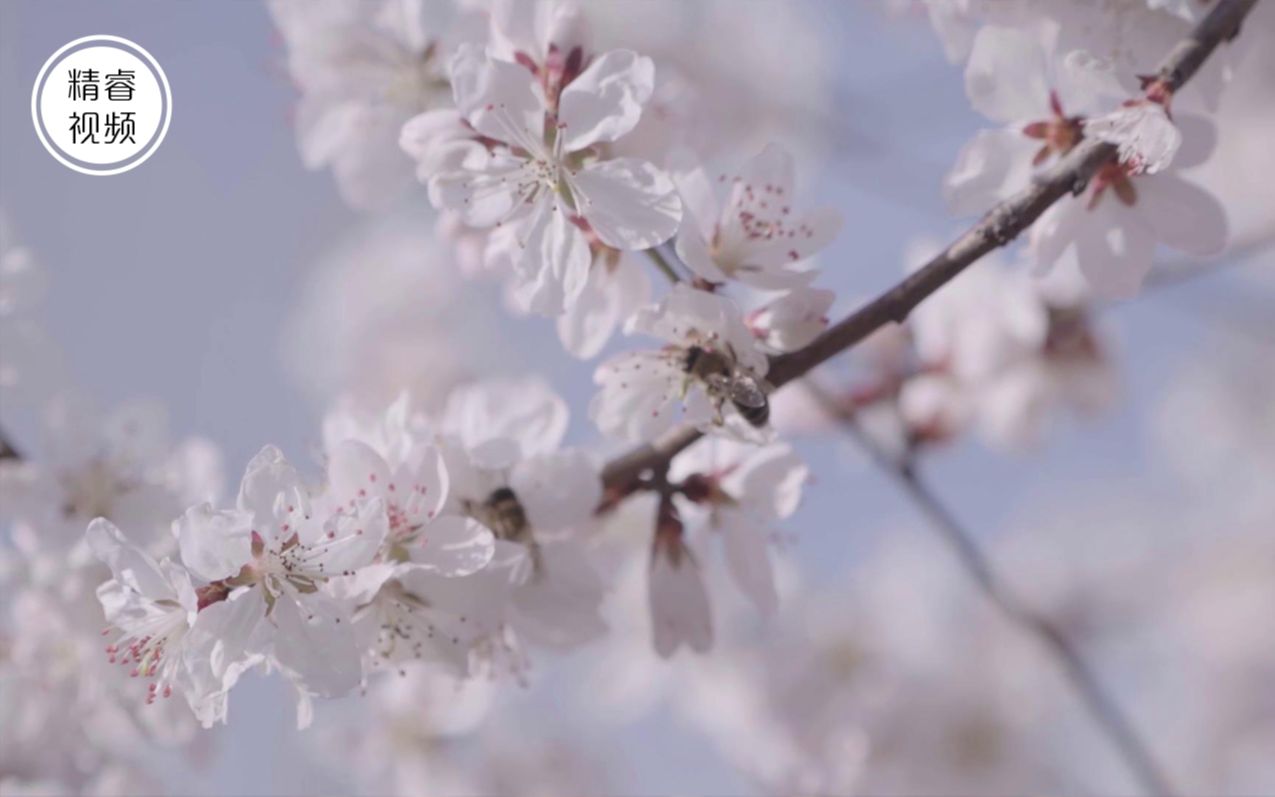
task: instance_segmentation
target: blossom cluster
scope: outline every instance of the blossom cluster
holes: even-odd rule
[[[734,650],[732,597],[765,619],[785,618],[781,527],[797,512],[812,473],[788,438],[854,423],[902,469],[935,448],[973,435],[1004,449],[1033,444],[1060,408],[1094,413],[1113,404],[1119,382],[1112,343],[1096,316],[1106,303],[1138,294],[1162,245],[1192,257],[1219,253],[1228,243],[1228,215],[1219,199],[1183,173],[1208,159],[1223,65],[1214,62],[1183,92],[1146,72],[1189,31],[1201,8],[1189,1],[914,0],[894,4],[926,11],[952,60],[963,63],[968,103],[992,124],[962,148],[942,187],[953,214],[971,217],[1029,189],[1086,141],[1107,141],[1116,155],[1033,223],[1021,247],[972,265],[899,322],[879,326],[837,370],[827,366],[780,393],[775,359],[801,352],[826,333],[838,295],[823,285],[822,256],[852,263],[841,216],[797,183],[811,145],[789,100],[819,91],[779,80],[807,70],[782,40],[775,80],[751,82],[662,36],[616,23],[614,8],[556,0],[429,3],[268,0],[300,98],[295,117],[302,162],[332,171],[344,200],[362,210],[384,207],[416,187],[434,213],[434,235],[422,205],[395,218],[393,231],[326,274],[290,341],[329,400],[314,474],[269,444],[247,463],[233,498],[222,498],[220,453],[202,438],[171,445],[153,408],[132,405],[102,419],[61,394],[41,406],[51,445],[0,460],[0,494],[12,533],[0,581],[11,613],[0,649],[0,707],[30,688],[54,697],[18,706],[0,737],[0,775],[87,791],[101,762],[127,760],[115,730],[176,744],[229,719],[230,694],[249,672],[279,673],[296,691],[298,727],[312,723],[315,699],[366,692],[389,713],[403,710],[400,690],[438,715],[385,722],[357,754],[374,759],[401,725],[423,740],[394,784],[408,792],[419,769],[435,769],[439,724],[478,725],[493,677],[526,682],[535,656],[596,645],[630,654],[631,637],[616,631],[615,603],[640,616],[642,652],[704,664],[682,709],[762,783],[776,791],[834,791],[912,783],[901,775],[861,778],[871,748],[859,731],[898,737],[923,761],[952,729],[892,723],[878,705],[849,722],[878,678],[908,698],[884,662],[916,653],[880,630],[870,611],[831,622],[825,645],[789,659],[787,636],[771,657]],[[567,403],[539,376],[477,375],[464,311],[449,306],[457,275],[495,280],[511,313],[552,319],[561,348],[593,369],[587,416],[602,440],[576,445]],[[47,355],[31,317],[42,287],[29,251],[12,243],[0,229],[0,389],[36,389]],[[620,446],[657,447],[682,431],[705,438],[617,481],[606,461]],[[848,700],[811,707],[844,665],[859,677]],[[589,777],[510,755],[511,768],[572,785]],[[702,12],[720,28],[739,23],[731,2],[714,0]],[[723,722],[713,698],[741,700],[752,722]],[[384,294],[369,298],[350,289],[375,261]],[[847,654],[846,625],[870,628],[871,648]],[[871,583],[844,602],[890,611]],[[759,106],[789,124],[742,131]],[[911,274],[937,247],[921,242],[904,256]],[[942,693],[960,721],[973,701]],[[126,766],[106,774],[132,787],[138,774]],[[71,705],[98,719],[70,729]],[[797,710],[771,699],[776,692],[798,696]]]
[[[1027,187],[1035,173],[1064,157],[1088,137],[1117,145],[1119,157],[1099,170],[1085,190],[1056,203],[1031,229],[1027,256],[1038,271],[1079,271],[1094,297],[1121,300],[1136,295],[1152,268],[1158,244],[1195,256],[1217,255],[1227,243],[1227,215],[1218,198],[1179,174],[1207,160],[1216,137],[1209,118],[1225,56],[1209,64],[1181,97],[1157,77],[1145,77],[1188,31],[1202,4],[1060,2],[960,3],[937,0],[925,4],[950,54],[965,61],[965,90],[973,108],[998,126],[978,133],[963,149],[944,183],[945,193],[954,213],[981,213],[993,203]]]

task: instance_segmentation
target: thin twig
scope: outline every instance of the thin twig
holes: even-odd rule
[[[934,531],[948,544],[965,570],[985,595],[1013,624],[1039,640],[1058,662],[1063,672],[1099,727],[1114,745],[1133,774],[1151,795],[1167,797],[1175,793],[1165,772],[1115,700],[1106,692],[1093,668],[1062,631],[1046,616],[1036,611],[1014,593],[998,574],[976,540],[925,483],[911,462],[893,457],[864,432],[853,412],[840,407],[828,394],[809,381],[805,384],[821,405],[837,419],[848,434],[870,457],[878,468],[892,478],[926,517]]]
[[[16,448],[9,440],[2,429],[0,429],[0,461],[12,459],[13,460],[21,460],[22,458],[20,453]]]
[[[645,253],[661,273],[672,283],[676,283],[680,281],[680,277],[657,246],[644,250]]]
[[[1032,185],[991,209],[977,224],[914,273],[832,327],[805,348],[773,359],[766,379],[777,389],[853,346],[889,322],[902,322],[918,304],[984,255],[1013,241],[1060,198],[1083,191],[1095,171],[1117,155],[1115,146],[1087,138],[1050,169],[1037,176]],[[1257,0],[1220,0],[1187,38],[1177,45],[1155,73],[1163,91],[1174,92],[1189,80],[1219,44],[1234,37]],[[661,440],[635,448],[608,464],[602,472],[607,489],[622,492],[632,481],[684,450],[702,435],[694,428],[677,429]]]

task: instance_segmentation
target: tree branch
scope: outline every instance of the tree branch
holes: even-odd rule
[[[807,380],[807,386],[823,407],[839,421],[844,429],[869,456],[877,467],[892,478],[930,522],[930,526],[949,546],[964,569],[984,594],[1010,622],[1038,640],[1054,657],[1071,685],[1099,727],[1115,747],[1133,774],[1152,797],[1167,797],[1175,793],[1168,778],[1131,722],[1102,685],[1093,668],[1063,632],[1046,616],[1036,611],[1014,593],[998,574],[973,535],[968,532],[921,478],[912,463],[890,456],[861,428],[853,412],[842,407],[816,385]]]
[[[21,460],[22,458],[20,453],[9,440],[2,429],[0,429],[0,461],[12,459],[13,460]]]
[[[983,256],[1013,241],[1064,195],[1081,193],[1096,170],[1116,156],[1115,146],[1089,138],[1080,142],[1065,158],[1035,178],[1031,186],[993,207],[977,224],[915,272],[872,301],[833,326],[805,348],[772,359],[768,380],[778,388],[849,348],[890,322],[902,322],[918,304]],[[1170,95],[1190,79],[1219,44],[1234,37],[1257,0],[1220,0],[1188,37],[1178,44],[1161,64],[1153,79]],[[603,471],[604,484],[610,492],[622,492],[641,474],[667,462],[702,436],[697,430],[678,429],[654,443],[637,447],[608,464]]]

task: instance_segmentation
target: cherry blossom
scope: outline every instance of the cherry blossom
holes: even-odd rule
[[[1176,176],[1176,169],[1196,165],[1206,158],[1212,136],[1205,134],[1179,154],[1183,138],[1160,103],[1134,101],[1102,115],[1092,115],[1121,90],[1110,70],[1081,51],[1070,51],[1055,65],[1059,26],[1048,23],[1026,29],[986,27],[978,32],[966,71],[967,92],[974,106],[993,119],[1013,124],[1010,129],[983,133],[964,149],[947,182],[948,202],[959,212],[979,212],[1025,186],[1034,167],[1071,149],[1087,134],[1118,145],[1121,159],[1099,169],[1085,198],[1065,198],[1051,207],[1031,229],[1031,250],[1039,268],[1049,270],[1065,257],[1073,260],[1099,298],[1120,299],[1135,295],[1149,271],[1158,242],[1193,255],[1219,253],[1226,242],[1226,215],[1216,199]]]
[[[337,583],[336,592],[358,607],[353,618],[368,667],[398,666],[417,660],[436,662],[467,675],[469,652],[476,641],[494,630],[494,623],[485,624],[469,595],[497,604],[508,589],[497,568],[487,568],[498,550],[492,532],[471,519],[451,515],[439,516],[451,488],[441,452],[430,442],[433,436],[426,419],[408,412],[409,400],[405,394],[373,420],[345,411],[332,412],[324,422],[329,457],[329,482],[326,500],[339,509],[375,499],[385,503],[389,528],[378,562]]]
[[[649,303],[651,296],[651,287],[647,264],[635,262],[635,255],[615,252],[615,256],[595,260],[585,287],[573,306],[557,319],[556,327],[560,341],[568,352],[582,359],[589,359],[600,353],[615,331],[620,328],[643,306]]]
[[[978,428],[992,444],[1018,449],[1038,440],[1049,409],[1060,406],[1091,413],[1110,404],[1117,389],[1109,360],[1081,300],[1064,294],[1058,285],[1039,285],[1028,276],[992,259],[969,269],[944,292],[923,303],[909,320],[919,370],[904,381],[898,398],[901,415],[916,434],[933,439],[947,438],[970,426]]]
[[[683,537],[680,525],[667,519],[657,527],[651,551],[648,575],[648,597],[654,648],[662,658],[672,657],[682,645],[697,653],[706,653],[713,644],[713,626],[708,596],[699,564]]]
[[[1153,265],[1157,247],[1161,244],[1189,255],[1204,256],[1220,254],[1228,242],[1227,212],[1215,196],[1179,174],[1179,168],[1198,162],[1182,152],[1173,166],[1157,174],[1137,174],[1123,164],[1110,164],[1097,174],[1085,196],[1064,198],[1050,208],[1032,227],[1029,245],[1037,266],[1042,269],[1078,268],[1096,297],[1115,300],[1136,296]]]
[[[421,224],[417,212],[392,214],[363,221],[350,235],[342,236],[329,253],[313,265],[283,331],[284,362],[288,373],[319,408],[341,399],[368,411],[379,410],[408,388],[419,407],[435,409],[452,388],[507,364],[507,354],[489,314],[483,314],[480,294],[456,273],[439,237]]]
[[[1254,699],[1274,671],[1264,612],[1269,605],[1269,420],[1267,390],[1263,341],[1241,343],[1250,358],[1166,386],[1159,431],[1171,471],[1089,483],[1082,497],[997,471],[995,509],[966,531],[958,487],[976,484],[988,452],[956,452],[966,438],[1015,453],[1040,442],[1055,417],[1108,410],[1125,381],[1146,393],[1146,365],[1124,375],[1108,331],[1110,301],[1135,295],[1163,246],[1192,257],[1221,252],[1233,217],[1260,256],[1263,137],[1262,37],[1275,17],[1235,0],[889,0],[889,9],[928,16],[953,63],[864,71],[832,42],[824,15],[717,0],[598,4],[560,0],[268,0],[298,99],[293,121],[303,166],[331,171],[346,205],[395,211],[360,219],[314,271],[291,315],[269,295],[262,305],[287,321],[282,365],[314,401],[322,425],[298,429],[305,407],[271,439],[312,441],[313,474],[268,444],[247,464],[234,499],[222,500],[217,449],[199,437],[172,443],[158,408],[139,402],[102,415],[73,393],[37,395],[56,358],[32,345],[44,280],[32,253],[0,230],[0,387],[5,401],[0,459],[0,792],[160,793],[158,746],[205,757],[250,675],[281,673],[304,729],[325,697],[334,716],[313,732],[322,768],[373,792],[599,793],[608,774],[568,732],[657,711],[705,739],[735,775],[770,793],[1128,791],[1130,772],[1158,792],[1253,791],[1270,781],[1273,726]],[[870,267],[898,229],[867,191],[855,199],[855,238],[832,251],[843,217],[795,193],[798,167],[835,192],[843,176],[925,212],[899,185],[866,186],[852,159],[867,154],[891,172],[923,165],[951,134],[940,114],[966,102],[992,126],[968,141],[940,188],[953,211],[983,219],[927,264],[851,300],[817,284],[823,256]],[[571,416],[581,362],[537,363],[538,337],[595,366],[588,425]],[[840,496],[853,538],[805,539],[820,519]],[[115,312],[120,292],[58,307],[89,320]],[[113,345],[94,361],[93,380],[133,378]],[[233,756],[253,741],[240,721],[220,732]],[[522,340],[491,319],[499,304],[530,328]],[[899,498],[905,523],[873,524],[881,501]],[[1217,20],[1244,21],[1243,49],[1225,43]],[[960,477],[931,489],[945,445]],[[11,413],[11,387],[30,388],[40,401]],[[254,438],[268,422],[264,403],[239,429]],[[1231,158],[1199,176],[1216,140]],[[1158,506],[1126,521],[1142,489]],[[935,91],[963,71],[964,96]],[[266,385],[245,362],[243,390]],[[861,57],[900,48],[882,36]],[[1253,140],[1218,138],[1236,124]],[[619,328],[635,343],[610,351]],[[560,395],[537,367],[572,389]]]
[[[616,140],[634,127],[651,90],[653,63],[629,51],[617,50],[600,55],[564,89],[553,107],[532,72],[518,64],[486,56],[478,46],[461,46],[451,64],[455,102],[462,116],[478,135],[495,143],[495,147],[473,142],[458,161],[430,178],[430,197],[436,207],[456,212],[473,227],[510,226],[504,252],[529,294],[528,307],[539,314],[556,315],[574,303],[584,289],[591,265],[588,233],[615,249],[634,250],[652,247],[672,237],[682,214],[679,200],[668,177],[648,163],[630,158],[590,159],[591,147]]]
[[[566,429],[566,409],[561,399],[536,380],[501,381],[474,384],[454,393],[440,423],[445,461],[451,478],[451,490],[444,512],[460,516],[491,530],[497,540],[493,568],[503,574],[509,585],[508,601],[489,602],[500,618],[521,640],[553,647],[571,647],[601,634],[606,629],[598,612],[604,589],[586,548],[577,536],[603,497],[597,467],[584,452],[558,448]]]
[[[102,416],[83,397],[63,392],[45,407],[46,446],[40,459],[0,461],[0,492],[5,498],[5,514],[40,530],[40,535],[18,536],[27,551],[46,550],[66,551],[80,538],[91,519],[103,516],[132,530],[140,542],[162,550],[169,541],[165,533],[171,520],[187,502],[214,498],[220,487],[220,455],[209,441],[193,437],[174,446],[168,442],[164,409],[153,402],[133,402]]]
[[[607,47],[630,47],[653,58],[659,67],[652,97],[638,127],[617,144],[622,153],[664,163],[668,154],[687,147],[707,158],[742,159],[754,154],[769,141],[782,141],[803,162],[823,158],[839,131],[836,123],[829,125],[826,110],[834,100],[837,41],[814,15],[795,14],[782,5],[759,4],[743,15],[731,0],[705,0],[691,5],[675,0],[649,0],[637,5],[585,4],[591,39]],[[738,47],[746,41],[746,55]]]
[[[779,443],[759,447],[731,440],[715,439],[675,459],[669,476],[682,482],[684,495],[696,510],[702,510],[708,530],[720,538],[729,572],[738,587],[762,613],[773,613],[779,604],[769,550],[773,533],[772,524],[790,516],[797,508],[808,470],[789,446]]]
[[[89,524],[86,539],[94,554],[110,567],[112,578],[97,589],[109,628],[119,629],[121,635],[105,648],[111,663],[131,668],[131,675],[149,680],[147,703],[172,696],[175,689],[187,699],[193,712],[206,725],[225,717],[225,697],[223,692],[202,693],[196,684],[197,673],[202,672],[199,657],[209,652],[192,649],[188,633],[197,620],[201,600],[194,587],[189,573],[180,565],[166,558],[158,561],[130,542],[116,526],[101,517]]]
[[[713,182],[701,168],[679,169],[676,178],[686,209],[676,243],[677,254],[696,275],[711,283],[725,283],[734,279],[756,288],[771,290],[790,289],[808,284],[817,274],[801,263],[830,243],[841,227],[840,215],[828,208],[804,214],[794,211],[794,168],[791,154],[773,143],[747,163],[737,176],[720,175],[715,183],[726,186],[727,199],[719,205]]]
[[[828,325],[828,312],[836,298],[835,293],[829,290],[803,287],[799,287],[781,295],[748,313],[746,323],[761,345],[771,352],[789,352],[802,348],[814,340]]]
[[[9,400],[42,398],[58,380],[57,353],[40,323],[39,312],[47,288],[48,276],[30,248],[20,244],[7,214],[0,207],[0,334],[6,343],[0,350],[0,397]]]
[[[425,109],[442,106],[450,93],[438,32],[449,25],[447,15],[425,16],[425,4],[375,0],[371,3],[351,3],[340,0],[270,0],[267,7],[287,46],[287,68],[302,94],[295,113],[298,143],[304,164],[310,169],[331,168],[344,200],[359,209],[382,207],[411,186],[411,173],[395,145],[404,122]]]
[[[762,380],[769,364],[732,300],[679,284],[658,304],[640,310],[629,323],[629,331],[641,332],[667,342],[663,349],[620,354],[599,366],[593,378],[599,389],[590,406],[590,415],[603,433],[634,441],[649,440],[683,422],[705,429],[721,429],[730,421],[730,431],[747,435],[747,425],[732,404],[728,394],[687,370],[687,358],[693,350],[711,352],[723,358],[733,374],[752,380]]]
[[[359,685],[361,669],[348,609],[322,589],[330,578],[354,575],[356,570],[372,562],[388,532],[389,523],[384,502],[375,498],[329,516],[312,511],[312,494],[279,450],[268,446],[248,464],[235,509],[217,510],[206,504],[189,509],[176,528],[183,562],[194,574],[208,582],[220,583],[225,597],[200,613],[219,612],[222,627],[209,633],[222,636],[222,661],[213,667],[232,685],[237,665],[254,656],[267,656],[298,681],[303,692],[326,696],[340,695]]]
[[[1068,153],[1083,137],[1085,116],[1110,108],[1124,92],[1106,65],[1080,52],[1058,53],[1058,25],[1046,22],[1027,29],[986,26],[977,33],[965,72],[966,93],[975,109],[1007,127],[982,131],[963,149],[945,182],[945,193],[952,211],[963,214],[979,213],[1027,185],[1034,168]]]

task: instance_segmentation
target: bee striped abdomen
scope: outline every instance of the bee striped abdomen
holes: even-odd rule
[[[768,423],[769,417],[769,402],[763,403],[757,406],[751,406],[738,402],[732,402],[735,407],[740,414],[748,423],[757,428],[763,427]]]

